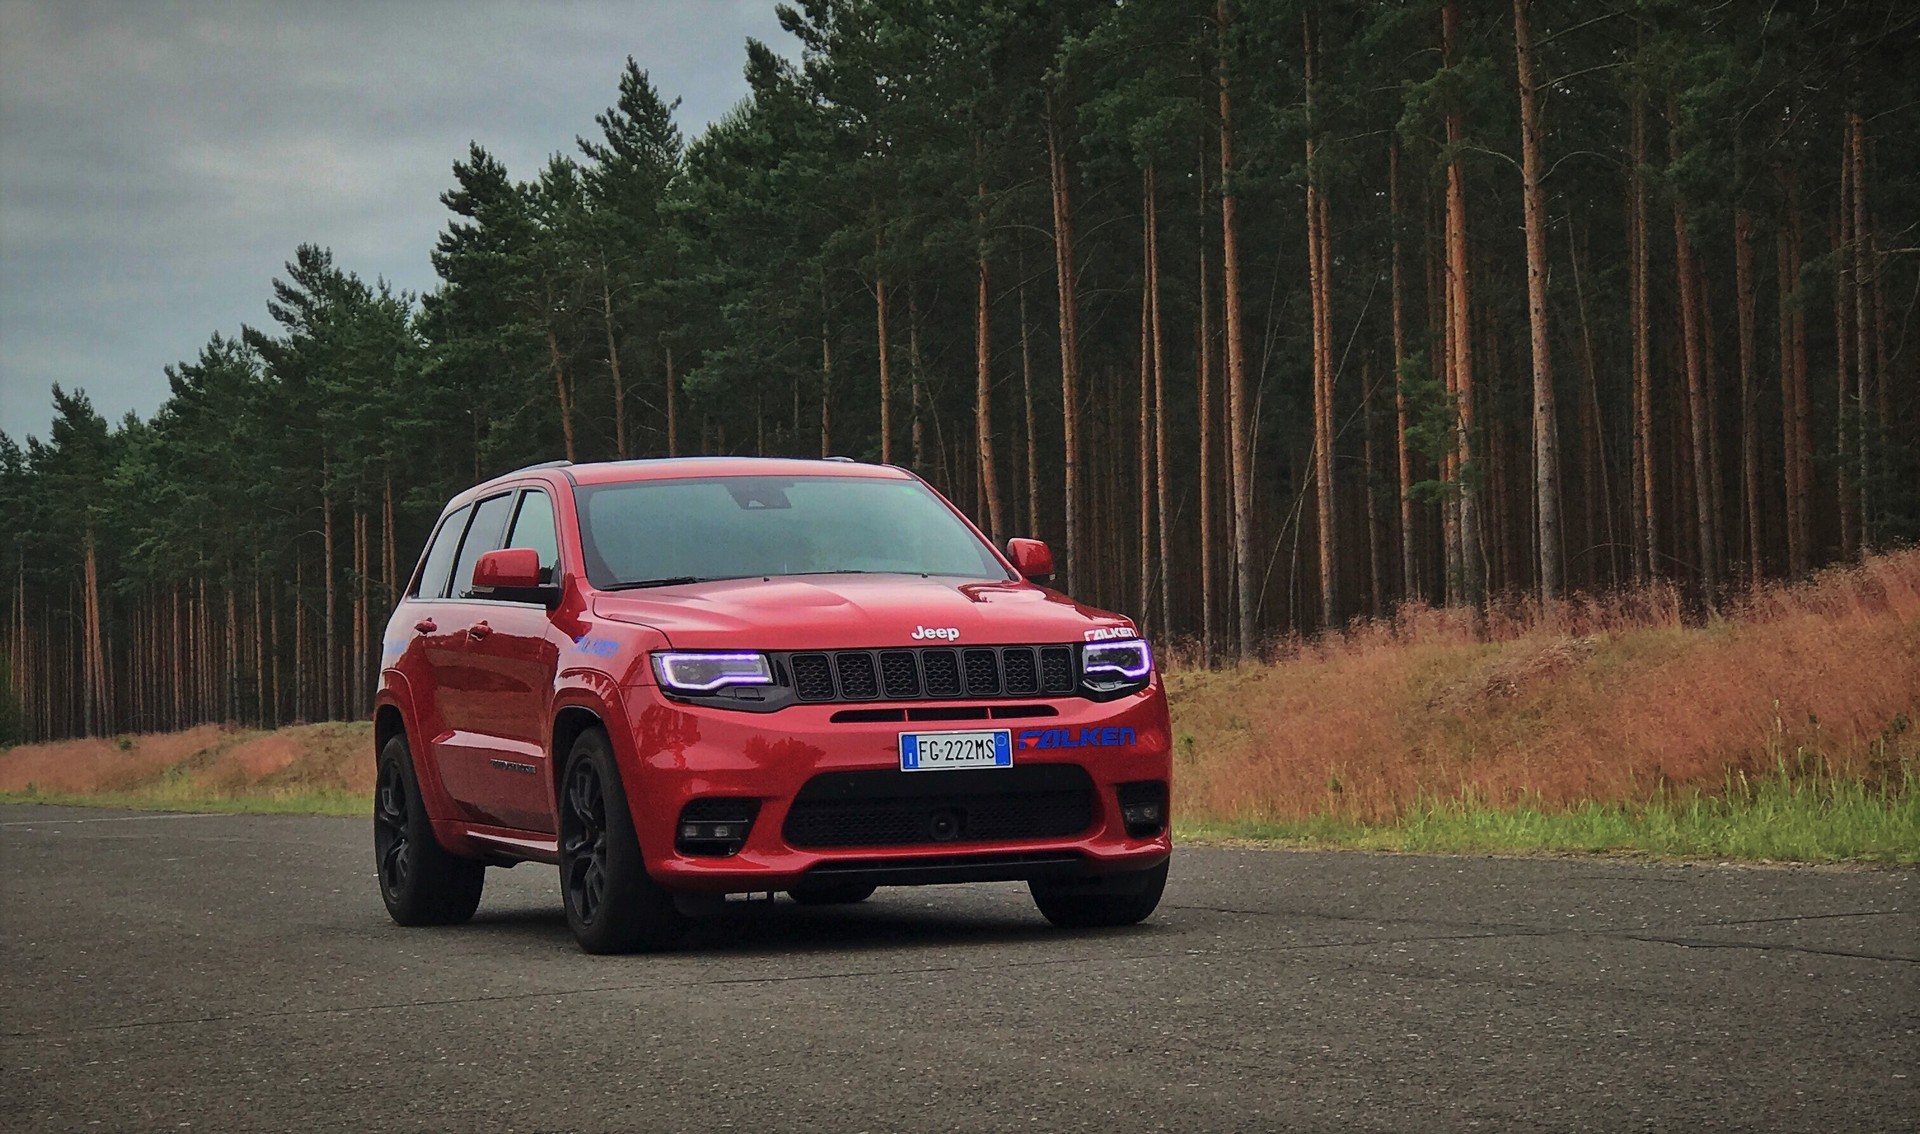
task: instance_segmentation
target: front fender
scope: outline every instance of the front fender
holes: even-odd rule
[[[457,815],[458,809],[447,792],[433,760],[429,759],[431,739],[420,734],[412,687],[401,671],[390,668],[383,671],[381,685],[376,695],[375,716],[383,706],[390,706],[398,712],[407,741],[417,783],[430,819],[450,819]]]

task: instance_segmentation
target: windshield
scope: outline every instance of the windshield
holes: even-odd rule
[[[917,574],[999,580],[1011,577],[988,548],[932,491],[918,481],[863,477],[770,477],[743,476],[681,479],[582,486],[575,489],[587,575],[595,588],[606,589],[730,578],[852,572]]]

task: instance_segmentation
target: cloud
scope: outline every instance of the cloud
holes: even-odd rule
[[[167,394],[162,366],[195,355],[210,333],[264,322],[269,283],[302,241],[327,245],[344,268],[417,292],[433,284],[429,252],[447,217],[437,198],[452,183],[451,166],[476,139],[522,178],[596,128],[592,117],[613,102],[624,57],[632,55],[666,97],[683,99],[678,121],[690,137],[743,96],[744,39],[781,40],[771,0],[646,0],[529,4],[490,0],[410,0],[406,3],[103,3],[92,0],[0,0],[0,429],[17,437],[47,428],[50,383],[84,387],[107,416],[152,412]]]

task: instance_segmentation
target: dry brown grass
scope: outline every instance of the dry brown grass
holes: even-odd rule
[[[0,793],[36,792],[43,795],[161,795],[189,800],[221,800],[257,794],[275,797],[336,794],[369,795],[374,787],[374,764],[368,725],[361,723],[325,723],[291,726],[271,732],[204,726],[182,732],[85,739],[18,746],[0,753]]]
[[[1422,800],[1451,799],[1555,807],[1586,801],[1633,802],[1676,787],[1718,790],[1733,776],[1771,771],[1778,760],[1814,760],[1838,775],[1901,782],[1903,760],[1920,760],[1920,607],[1920,551],[1906,551],[1755,594],[1703,628],[1685,626],[1679,597],[1668,587],[1571,602],[1550,611],[1520,602],[1490,612],[1482,640],[1462,613],[1416,608],[1318,640],[1280,642],[1266,663],[1213,671],[1170,663],[1179,791],[1186,814],[1221,821],[1293,820],[1328,814],[1366,822],[1389,822]]]

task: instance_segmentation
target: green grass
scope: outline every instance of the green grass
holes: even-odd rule
[[[1784,767],[1762,779],[1735,778],[1721,796],[1657,794],[1646,803],[1588,803],[1565,809],[1485,806],[1472,801],[1442,800],[1421,804],[1390,824],[1368,824],[1329,814],[1298,821],[1217,822],[1200,819],[1177,823],[1176,834],[1194,843],[1242,841],[1277,845],[1439,853],[1624,853],[1666,858],[1794,862],[1920,862],[1920,771],[1908,766],[1898,786],[1873,786],[1861,781],[1789,774]]]

